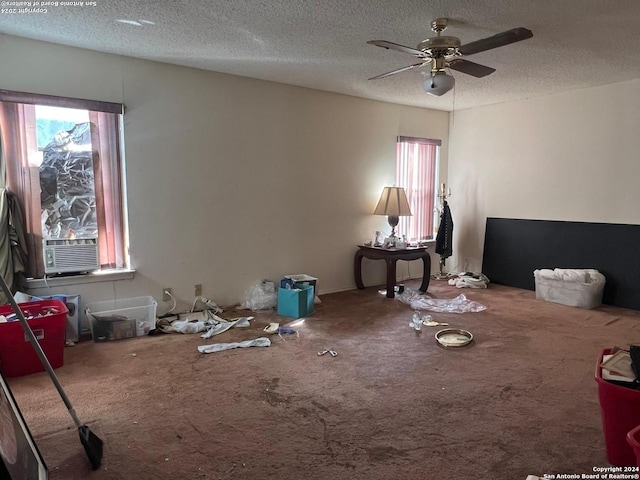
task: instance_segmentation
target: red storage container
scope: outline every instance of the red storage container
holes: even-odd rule
[[[633,449],[635,453],[636,459],[636,466],[640,467],[640,424],[637,427],[628,432],[627,436],[627,440],[629,444]]]
[[[627,434],[633,429],[640,424],[640,391],[611,383],[603,379],[601,364],[604,356],[611,353],[611,349],[606,349],[601,353],[596,366],[595,379],[598,384],[598,388],[603,428],[606,446],[607,459],[613,466],[636,466],[636,455],[632,447],[627,441]]]
[[[63,361],[65,341],[66,321],[68,310],[64,303],[59,300],[49,299],[33,302],[21,303],[19,306],[52,367],[57,368],[63,365]],[[43,371],[44,367],[31,343],[25,333],[18,319],[13,321],[0,323],[0,369],[5,377],[17,377]],[[7,317],[15,313],[10,305],[2,305],[0,309],[0,315]]]

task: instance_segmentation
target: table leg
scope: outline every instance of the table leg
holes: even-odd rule
[[[364,285],[362,281],[362,276],[361,269],[363,254],[359,251],[355,253],[354,262],[354,277],[356,285],[358,289],[365,289]]]
[[[387,267],[387,275],[386,286],[387,290],[386,295],[387,298],[395,298],[395,292],[394,292],[396,280],[396,261],[395,257],[390,259],[386,259]]]
[[[430,282],[431,258],[428,252],[425,252],[425,255],[422,257],[423,261],[423,278],[421,286],[419,290],[423,293],[427,291]]]

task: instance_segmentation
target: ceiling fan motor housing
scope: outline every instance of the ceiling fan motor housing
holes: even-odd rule
[[[427,38],[418,44],[417,49],[427,54],[432,57],[451,56],[457,55],[459,47],[461,46],[460,40],[456,37],[450,36],[436,36],[438,37]]]

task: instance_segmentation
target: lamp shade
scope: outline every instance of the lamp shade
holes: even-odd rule
[[[374,211],[374,215],[403,216],[410,216],[412,215],[404,188],[400,187],[384,187],[381,197]]]
[[[434,73],[424,81],[423,85],[425,92],[431,95],[440,96],[451,90],[455,84],[455,79],[453,76],[449,75],[443,71],[439,71]]]

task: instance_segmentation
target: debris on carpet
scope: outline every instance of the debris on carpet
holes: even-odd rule
[[[260,337],[255,339],[241,342],[223,343],[216,343],[207,345],[197,346],[199,353],[214,353],[226,350],[238,348],[259,347],[268,347],[272,344],[269,338],[264,337]]]
[[[431,298],[419,291],[410,289],[406,289],[404,293],[396,297],[400,301],[411,306],[415,310],[425,310],[442,313],[456,313],[479,312],[487,309],[487,307],[475,301],[468,300],[463,293],[452,299],[439,299]]]

